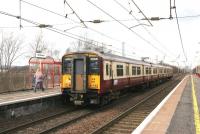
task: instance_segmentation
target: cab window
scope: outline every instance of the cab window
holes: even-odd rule
[[[72,63],[71,59],[67,58],[65,58],[63,59],[62,70],[63,74],[71,74],[72,68]]]
[[[98,58],[90,58],[89,67],[89,74],[99,74],[100,72],[99,63]]]

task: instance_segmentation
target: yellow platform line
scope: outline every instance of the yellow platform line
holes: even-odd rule
[[[195,87],[193,77],[191,76],[192,90],[193,105],[194,115],[194,119],[196,131],[196,134],[200,134],[200,120],[199,113],[198,104],[195,91]]]

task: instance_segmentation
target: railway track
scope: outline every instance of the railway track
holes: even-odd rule
[[[174,81],[176,82],[170,83],[169,83],[167,87],[164,88],[157,91],[146,98],[143,99],[135,105],[133,106],[129,109],[122,113],[106,124],[97,129],[90,134],[94,134],[117,134],[129,134],[146,118],[150,113],[162,100],[171,90],[179,81],[179,80]]]
[[[54,130],[59,128],[63,126],[64,125],[66,125],[76,121],[79,119],[83,118],[88,115],[93,113],[93,111],[91,110],[85,109],[81,109],[77,108],[79,109],[74,109],[69,111],[69,110],[64,112],[58,113],[52,116],[47,117],[42,119],[40,119],[36,121],[30,122],[26,124],[21,125],[11,129],[7,130],[1,133],[7,133],[5,134],[12,133],[16,133],[14,134],[21,133],[29,133],[40,134],[47,133]],[[75,118],[74,116],[75,114]]]
[[[68,110],[59,112],[55,114],[35,120],[17,125],[15,127],[11,127],[2,131],[0,131],[0,134],[17,133],[34,133],[42,134],[51,132],[63,127],[63,126],[67,126],[79,120],[88,116],[96,113],[101,111],[102,110],[107,108],[109,106],[105,106],[94,110],[88,109],[84,109],[83,107],[75,108]],[[47,124],[52,121],[53,121],[54,123],[52,124],[54,125],[45,125],[43,124]],[[127,95],[125,95],[120,98],[127,98]],[[71,116],[72,114],[73,118],[71,118]],[[54,120],[55,120],[57,120],[55,123]],[[63,121],[58,121],[58,120],[61,120]],[[56,123],[57,122],[59,123]]]
[[[65,110],[55,113],[51,114],[47,116],[44,115],[42,118],[34,119],[28,122],[20,123],[22,124],[17,124],[13,127],[9,127],[6,129],[2,131],[0,131],[0,134],[14,133],[15,132],[21,129],[23,129],[38,123],[44,121],[54,118],[58,116],[60,116],[69,112],[72,112],[76,110],[76,108],[67,108],[69,109]]]
[[[37,133],[42,134],[47,133],[54,132],[58,130],[67,126],[71,126],[71,124],[77,124],[80,120],[100,112],[109,108],[116,104],[117,103],[113,103],[113,104],[100,108],[94,110],[88,109],[76,109],[69,111],[62,112],[49,117],[44,118],[30,123],[19,126],[16,127],[9,130],[6,130],[2,133]],[[117,117],[106,125],[99,129],[93,132],[94,133],[102,133],[106,130],[109,130],[109,126],[114,126],[114,122],[119,121],[126,117],[131,112],[127,112],[130,110],[131,111],[135,111],[135,114],[131,116],[127,118],[133,117],[135,121],[139,122],[137,123],[136,122],[129,123],[136,128],[138,124],[140,122],[152,111],[148,109],[152,109],[155,107],[150,108],[150,106],[156,106],[152,104],[149,104],[149,108],[147,109],[142,109],[138,111],[134,109],[141,107],[142,103],[152,98],[149,95],[148,99],[143,100],[143,101],[138,103],[132,108],[126,111],[127,115],[126,114],[122,114],[118,117]],[[120,124],[119,122],[118,128],[121,127],[122,129],[120,132],[124,132],[127,127],[128,130],[128,128],[132,130],[131,131],[135,128],[130,127],[128,121],[124,120],[124,124]],[[161,86],[160,88],[164,88],[169,86],[173,86],[172,82],[169,83],[169,84]],[[118,132],[120,131],[119,130],[115,128],[116,129],[110,129],[112,130],[107,132],[111,133],[115,132],[114,133]],[[159,94],[157,93],[162,91],[160,90],[153,94]],[[129,98],[125,96],[124,101]],[[158,96],[162,98],[160,94]],[[147,108],[147,105],[144,107]],[[160,102],[159,100],[157,104]],[[116,120],[116,121],[113,120],[117,119]]]
[[[40,134],[44,134],[56,131],[57,130],[66,126],[70,126],[70,124],[76,123],[78,121],[92,115],[100,112],[104,110],[113,105],[114,105],[116,104],[112,104],[110,105],[109,105],[102,107],[96,109],[88,112],[82,115],[78,116],[77,116],[74,118],[68,121],[65,121],[59,124],[53,125],[55,126],[50,127],[47,129],[40,132],[38,133]],[[120,98],[122,99],[127,99],[127,95],[125,95]]]

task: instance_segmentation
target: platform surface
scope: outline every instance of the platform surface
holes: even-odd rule
[[[35,92],[32,90],[22,91],[16,92],[4,93],[0,94],[0,106],[3,106],[16,103],[22,102],[29,101],[33,100],[38,99],[49,97],[54,97],[52,96],[60,95],[61,93],[61,92],[60,88],[56,88],[54,89],[47,89],[43,91],[39,90],[36,92]]]
[[[181,98],[178,104],[175,112],[169,126],[167,130],[167,134],[173,134],[177,133],[186,134],[195,134],[194,114],[193,107],[192,89],[191,79],[190,77],[187,82],[187,84],[184,90]],[[200,85],[200,81],[193,77],[193,78],[197,80]]]
[[[200,107],[200,78],[194,75],[188,75],[176,88],[170,96],[169,94],[169,98],[166,98],[166,100],[161,107],[157,113],[153,117],[152,115],[153,111],[141,124],[134,132],[133,130],[133,134],[137,133],[148,134],[196,134],[194,133],[200,134],[200,126],[199,128],[200,122],[200,117],[199,119],[200,114],[198,110]],[[196,97],[196,105],[194,104],[195,100]]]

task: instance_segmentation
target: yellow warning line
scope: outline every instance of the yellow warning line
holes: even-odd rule
[[[195,90],[195,87],[193,77],[191,76],[192,90],[193,103],[194,117],[196,132],[196,134],[200,134],[200,122],[199,111],[197,101]]]

